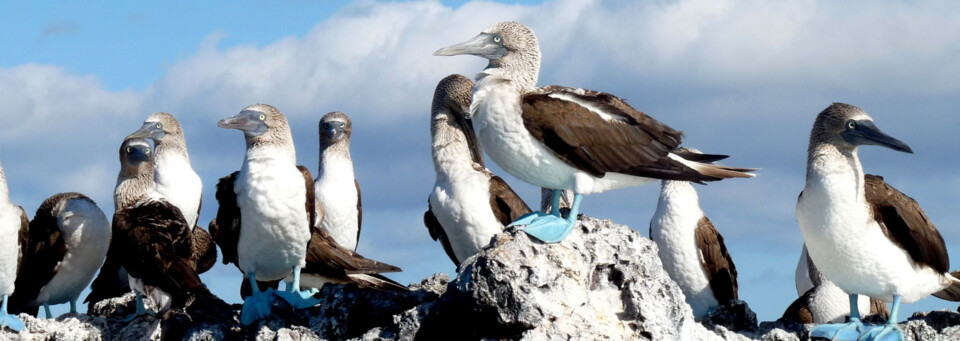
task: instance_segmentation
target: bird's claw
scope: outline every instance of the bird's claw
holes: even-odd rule
[[[524,215],[519,218],[515,221],[509,224],[508,227],[524,225],[528,225],[535,220],[541,217],[549,215],[549,214],[539,211],[535,211],[537,212],[532,212]]]
[[[245,298],[241,311],[241,324],[244,326],[250,325],[256,321],[264,318],[270,316],[274,297],[274,289],[270,288],[262,292],[257,292]]]
[[[0,325],[4,326],[14,331],[19,332],[23,330],[25,326],[23,322],[15,315],[11,314],[4,314],[0,319]]]
[[[860,337],[865,330],[864,325],[858,320],[851,320],[850,322],[837,324],[825,324],[819,325],[813,328],[810,333],[810,340],[816,340],[845,341],[855,341],[860,339]]]
[[[885,324],[881,326],[876,326],[867,329],[867,330],[860,339],[864,341],[904,341],[904,336],[897,326],[894,324]]]
[[[288,291],[279,291],[274,294],[283,299],[295,309],[301,309],[313,307],[321,303],[321,301],[313,296],[319,291],[313,287],[309,290],[299,291],[300,290]]]
[[[575,224],[575,220],[571,221],[552,215],[545,215],[535,219],[524,228],[523,231],[541,241],[545,243],[558,243],[568,236],[572,230]]]

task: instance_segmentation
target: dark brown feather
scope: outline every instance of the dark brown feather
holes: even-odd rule
[[[204,286],[194,268],[192,239],[190,230],[184,217],[176,207],[164,201],[148,201],[126,208],[122,208],[115,213],[113,219],[113,238],[118,241],[119,253],[124,256],[121,261],[122,265],[132,277],[141,279],[144,284],[159,288],[171,295],[174,308],[182,308],[186,301],[185,295],[192,290]]]
[[[197,267],[197,273],[200,274],[204,273],[210,269],[216,264],[217,256],[217,247],[210,234],[205,230],[198,226],[194,226],[191,233],[191,237],[193,241],[193,250],[192,255]]]
[[[783,320],[803,324],[815,323],[812,313],[809,308],[808,304],[815,288],[812,288],[799,297],[790,304],[783,314],[781,318]]]
[[[941,274],[949,271],[949,259],[943,238],[920,207],[916,201],[884,182],[883,177],[866,174],[865,179],[865,192],[866,200],[872,209],[874,219],[879,222],[884,234],[895,244],[906,251],[914,262],[930,267]]]
[[[734,264],[723,241],[723,237],[719,234],[707,217],[703,217],[698,223],[698,226],[695,232],[697,241],[697,245],[703,257],[703,267],[707,274],[710,285],[715,297],[721,305],[738,298],[737,270]]]
[[[358,213],[357,222],[357,227],[358,229],[356,239],[357,241],[357,245],[359,245],[359,240],[362,227],[362,215],[363,217],[362,208],[362,200],[360,188],[358,181],[355,178],[355,184],[357,196],[357,209]]]
[[[33,221],[29,222],[28,235],[27,241],[21,243],[22,260],[20,268],[25,270],[19,272],[15,282],[16,291],[11,295],[9,309],[15,313],[21,312],[27,305],[31,305],[41,290],[58,272],[61,263],[67,252],[66,245],[58,223],[56,205],[62,201],[80,197],[87,198],[80,193],[61,193],[50,197],[43,202],[37,210]],[[21,212],[24,218],[26,216],[25,212]]]
[[[531,212],[531,210],[525,202],[512,189],[506,182],[499,177],[491,174],[490,181],[490,206],[497,219],[502,225],[506,226],[520,218],[522,216]]]
[[[29,239],[29,220],[25,211],[22,206],[17,206],[20,214],[21,226],[18,232],[18,244],[19,250],[18,255],[17,270],[18,276],[22,267],[25,256],[27,252],[25,245],[28,245]]]
[[[423,218],[424,224],[427,228],[432,239],[440,242],[445,252],[455,265],[455,266],[459,267],[460,263],[457,258],[453,250],[445,231],[432,211],[432,207],[428,201],[428,211],[425,212]]]
[[[211,236],[221,250],[222,260],[223,265],[232,263],[239,268],[238,261],[237,248],[239,239],[241,219],[240,213],[234,188],[234,184],[239,173],[239,170],[219,180],[215,197],[219,205],[216,218],[210,222],[208,228]]]

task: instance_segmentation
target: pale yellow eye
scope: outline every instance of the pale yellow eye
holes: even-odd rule
[[[260,121],[265,120],[265,115],[261,114],[259,117],[259,119],[262,120]]]
[[[156,126],[157,129],[162,129],[162,126],[159,122]]]
[[[495,43],[499,43],[501,42],[501,38],[499,36],[495,36],[493,39]]]
[[[127,153],[131,153],[132,152],[132,148],[131,147],[127,147],[126,150]]]

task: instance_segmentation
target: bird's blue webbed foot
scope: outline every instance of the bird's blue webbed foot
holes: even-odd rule
[[[509,224],[508,227],[523,225],[528,225],[532,222],[538,218],[549,215],[550,214],[540,211],[535,211],[537,212],[532,212],[524,215],[519,218],[515,221]]]
[[[869,327],[860,339],[866,341],[904,341],[904,335],[899,329],[896,323],[899,307],[902,297],[897,295],[893,297],[893,301],[891,306],[890,313],[887,323],[881,326],[873,326]]]
[[[576,224],[580,202],[582,198],[582,194],[575,194],[574,201],[567,219],[562,218],[559,213],[559,196],[560,191],[555,191],[555,204],[553,209],[555,214],[544,215],[536,218],[525,227],[523,231],[541,241],[547,243],[558,243],[568,236]]]
[[[7,304],[8,306],[8,295],[3,295],[3,301],[1,306],[0,304],[0,322],[0,326],[6,327],[14,331],[19,332],[23,330],[25,326],[23,322],[15,315],[8,313]]]
[[[241,325],[246,326],[251,324],[258,320],[265,318],[271,315],[271,311],[275,293],[273,288],[269,288],[264,291],[260,291],[256,282],[254,272],[248,273],[248,279],[251,285],[252,290],[252,294],[245,298],[242,306],[240,319]]]
[[[315,306],[321,303],[321,301],[313,296],[319,291],[313,287],[309,290],[300,290],[300,274],[301,270],[299,267],[295,267],[293,273],[293,281],[287,285],[286,290],[276,292],[276,295],[283,299],[295,309],[302,309]]]
[[[881,326],[875,326],[867,330],[860,339],[864,341],[904,341],[904,336],[897,326],[898,325],[889,323]]]
[[[136,312],[132,315],[127,317],[122,320],[124,322],[130,322],[136,319],[137,317],[147,315],[155,316],[157,314],[145,308],[143,301],[142,295],[139,293],[135,293],[136,308]]]
[[[858,318],[851,318],[850,322],[846,323],[832,324],[825,324],[819,325],[813,328],[810,333],[810,339],[812,340],[821,339],[835,341],[857,341],[866,328]]]

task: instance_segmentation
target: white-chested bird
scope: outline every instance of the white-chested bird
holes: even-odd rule
[[[194,249],[193,256],[198,273],[204,273],[215,265],[217,255],[216,246],[208,232],[196,225],[202,201],[202,183],[196,172],[192,169],[182,128],[179,122],[172,114],[160,112],[149,115],[139,130],[126,137],[126,139],[139,138],[154,140],[155,152],[153,156],[155,190],[169,202],[179,209],[188,223]],[[126,272],[119,265],[119,261],[113,254],[109,254],[99,274],[91,287],[91,292],[86,298],[84,302],[94,303],[101,300],[122,295],[130,291],[126,278]]]
[[[319,130],[320,150],[318,174],[315,183],[315,193],[317,200],[317,205],[323,208],[322,221],[319,225],[331,235],[339,245],[351,250],[356,250],[360,234],[362,219],[361,193],[359,183],[355,178],[354,167],[350,152],[350,140],[352,132],[352,123],[348,116],[341,112],[330,112],[323,116],[319,123]]]
[[[560,217],[559,205],[554,205],[553,214],[537,213],[516,221],[514,225],[527,225],[523,231],[545,242],[559,242],[568,235],[576,222],[582,195],[619,188],[646,184],[659,179],[701,182],[736,177],[752,177],[748,169],[724,167],[685,159],[669,152],[680,145],[682,133],[667,126],[628,105],[618,97],[602,92],[558,86],[536,87],[541,59],[537,38],[529,28],[517,22],[501,22],[486,29],[472,40],[436,51],[435,55],[444,56],[470,54],[489,59],[489,64],[476,78],[470,111],[480,143],[490,158],[511,175],[536,186],[557,190],[572,190],[575,194],[568,219]],[[556,197],[562,192],[554,191]]]
[[[179,121],[171,114],[164,112],[158,112],[150,115],[143,123],[142,127],[126,138],[144,138],[153,140],[155,145],[154,164],[154,181],[157,192],[172,204],[178,207],[189,224],[196,249],[198,273],[202,274],[211,268],[216,262],[216,246],[213,242],[208,232],[197,226],[202,200],[202,183],[200,177],[192,168],[183,129]]]
[[[47,319],[52,317],[49,306],[53,304],[70,303],[70,313],[77,313],[76,302],[83,289],[89,284],[106,257],[111,238],[111,226],[104,213],[93,200],[83,194],[70,192],[57,194],[46,199],[37,210],[30,224],[28,241],[25,247],[23,266],[31,270],[22,272],[17,276],[16,285],[17,289],[11,297],[11,310],[15,312],[26,312],[36,316],[40,305],[43,305]]]
[[[15,282],[19,272],[28,270],[22,269],[22,259],[28,239],[29,222],[26,213],[22,207],[14,205],[11,202],[6,177],[1,166],[0,169],[0,295],[2,295],[2,303],[0,303],[0,325],[15,331],[21,331],[24,327],[23,323],[15,314],[9,314],[10,296],[15,292]]]
[[[738,299],[737,270],[720,234],[701,209],[697,192],[690,181],[663,180],[657,208],[650,222],[650,238],[658,244],[659,255],[665,270],[680,288],[693,311],[694,317],[698,320],[717,307]],[[703,162],[715,161],[727,157],[720,155],[705,155],[692,148],[682,147],[672,152],[678,156]]]
[[[481,149],[477,142],[470,120],[466,118],[469,107],[473,81],[461,75],[450,75],[441,80],[435,90],[431,112],[432,155],[436,174],[436,181],[428,199],[428,210],[424,215],[424,221],[432,238],[440,241],[447,254],[456,266],[488,244],[493,236],[503,231],[504,226],[530,212],[530,208],[521,199],[503,180],[485,168]]]
[[[120,264],[128,273],[130,286],[136,294],[137,311],[131,318],[150,313],[143,306],[143,296],[150,297],[162,311],[168,308],[183,309],[191,299],[204,298],[218,302],[202,283],[195,269],[192,241],[189,225],[178,208],[169,202],[155,190],[151,147],[147,140],[138,138],[124,140],[120,150],[121,167],[115,192],[118,207],[113,216],[110,252],[119,256]]]
[[[239,114],[219,121],[218,127],[243,131],[246,143],[246,152],[241,170],[221,179],[217,184],[218,215],[210,224],[211,235],[221,248],[224,263],[234,263],[244,273],[252,292],[245,297],[241,315],[241,324],[246,325],[269,315],[274,292],[272,288],[261,290],[262,282],[277,281],[290,276],[292,280],[285,291],[275,293],[296,308],[311,307],[320,302],[312,297],[316,290],[301,290],[301,272],[310,277],[311,287],[328,282],[353,282],[364,287],[369,276],[379,280],[377,273],[401,270],[393,266],[367,259],[339,245],[324,231],[313,224],[318,221],[313,180],[308,170],[302,166],[297,166],[294,146],[290,128],[284,115],[274,107],[264,104],[257,104],[246,107]]]
[[[826,280],[809,257],[804,245],[796,273],[797,288],[799,297],[787,308],[781,318],[785,320],[803,324],[814,323],[843,323],[850,313],[850,307],[846,299],[850,296],[830,281]],[[889,318],[889,312],[884,302],[869,297],[859,296],[857,305],[860,316],[868,316],[878,314],[883,318]]]
[[[902,340],[903,336],[897,327],[897,313],[901,301],[911,303],[931,294],[952,301],[960,301],[960,280],[949,273],[949,260],[943,238],[915,201],[884,182],[882,178],[864,174],[857,152],[860,145],[878,145],[898,151],[913,153],[908,145],[881,132],[868,114],[856,106],[835,102],[817,116],[811,132],[807,160],[806,183],[797,203],[797,219],[810,257],[824,276],[850,295],[850,324],[819,325],[811,331],[811,337],[844,340]],[[857,304],[857,295],[864,295],[892,303],[888,324],[876,327],[865,327],[860,321]]]

